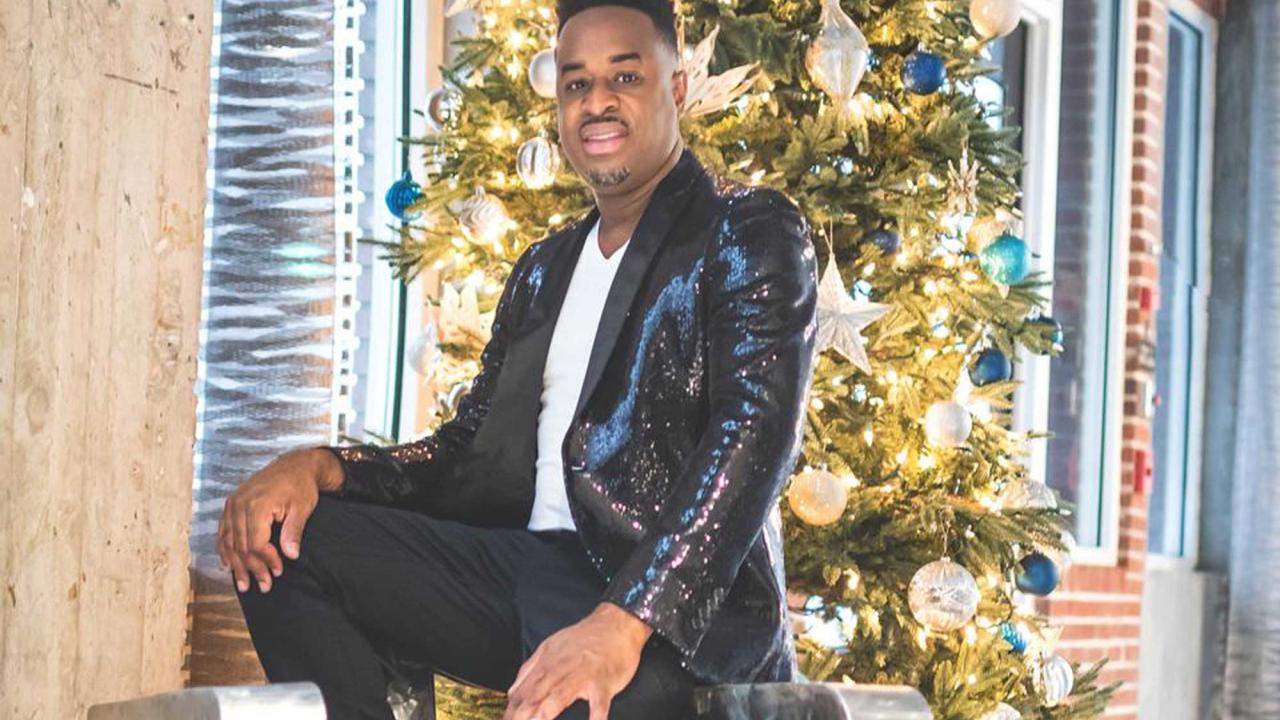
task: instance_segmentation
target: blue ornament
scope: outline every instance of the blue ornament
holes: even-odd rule
[[[999,629],[1003,638],[1010,646],[1013,651],[1018,654],[1023,654],[1027,648],[1028,644],[1027,638],[1023,635],[1013,623],[1006,621],[1000,624]]]
[[[913,52],[905,59],[902,71],[902,83],[911,92],[921,95],[927,95],[936,92],[942,85],[946,78],[946,73],[944,61],[940,56],[926,51],[918,50]]]
[[[386,193],[385,199],[388,209],[393,215],[402,220],[412,220],[421,215],[420,211],[407,214],[404,211],[423,195],[420,185],[412,179],[410,173],[406,169],[400,179],[394,182]]]
[[[1010,360],[996,348],[988,348],[980,353],[970,368],[970,378],[975,386],[983,386],[1012,379],[1012,366]]]
[[[1016,586],[1021,591],[1043,597],[1048,595],[1056,589],[1059,581],[1059,570],[1050,558],[1038,552],[1033,552],[1022,559],[1020,563],[1022,571],[1015,579]]]
[[[1003,285],[1013,285],[1022,281],[1030,273],[1031,259],[1030,250],[1023,240],[1013,235],[1005,233],[985,246],[979,254],[979,262],[984,272],[993,282]]]
[[[896,233],[888,229],[880,228],[871,231],[865,234],[862,239],[863,242],[870,242],[876,245],[885,255],[891,255],[897,252],[900,246],[900,236]]]
[[[1043,326],[1047,328],[1046,333],[1050,341],[1055,348],[1061,349],[1064,338],[1063,328],[1057,320],[1049,316],[1043,315],[1039,315],[1028,320],[1028,324]]]

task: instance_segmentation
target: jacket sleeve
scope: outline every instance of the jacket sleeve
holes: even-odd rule
[[[480,356],[481,369],[473,379],[469,389],[460,399],[454,416],[437,427],[434,432],[414,441],[390,446],[381,446],[369,443],[346,446],[319,446],[335,454],[341,465],[344,479],[340,489],[330,494],[335,497],[397,507],[425,510],[425,497],[437,479],[447,476],[449,468],[466,451],[485,417],[502,367],[510,337],[523,310],[517,308],[528,289],[523,288],[529,258],[535,242],[516,259],[495,309],[490,338]]]
[[[681,474],[657,518],[608,583],[602,598],[632,612],[687,656],[696,652],[711,618],[725,598],[750,547],[779,496],[799,453],[815,349],[817,290],[817,264],[807,222],[791,199],[778,190],[760,189],[742,198],[726,213],[708,247],[703,268],[707,307],[709,419],[706,431],[682,468]]]

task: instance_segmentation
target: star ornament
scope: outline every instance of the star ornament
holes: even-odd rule
[[[855,300],[848,293],[833,258],[830,258],[819,282],[817,316],[818,323],[817,349],[819,353],[832,347],[869,376],[872,371],[864,346],[865,340],[861,334],[863,329],[880,318],[891,309],[892,305]]]

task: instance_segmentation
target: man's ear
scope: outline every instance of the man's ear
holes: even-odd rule
[[[673,95],[678,111],[683,112],[688,90],[687,86],[688,78],[687,73],[682,63],[673,73],[672,88],[673,86]]]

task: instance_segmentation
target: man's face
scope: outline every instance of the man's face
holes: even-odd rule
[[[597,192],[624,193],[652,177],[664,163],[679,133],[678,114],[687,87],[684,71],[678,69],[676,54],[665,42],[648,16],[637,9],[619,6],[598,6],[577,13],[563,25],[555,52],[558,72],[557,95],[560,143],[570,164]]]

